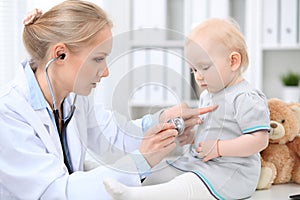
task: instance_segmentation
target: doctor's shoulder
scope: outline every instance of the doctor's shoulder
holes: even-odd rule
[[[10,98],[10,96],[15,96],[13,95],[15,92],[19,93],[23,93],[21,96],[24,96],[24,93],[26,91],[28,92],[29,90],[26,78],[23,71],[23,74],[19,68],[17,71],[17,73],[14,78],[4,84],[0,86],[0,101],[1,101],[7,98]]]
[[[10,111],[14,112],[18,112],[19,109],[22,109],[23,106],[27,106],[25,105],[29,103],[28,102],[12,88],[1,88],[0,91],[0,110],[1,114],[4,114]]]
[[[10,81],[4,85],[0,86],[0,110],[1,112],[5,110],[12,109],[15,107],[21,108],[21,107],[26,105],[29,102],[27,100],[28,98],[24,92],[24,88],[25,90],[29,90],[29,89],[25,87],[29,87],[25,84],[23,85],[19,85],[15,79],[11,81]]]
[[[6,98],[5,97],[5,96],[10,95],[11,90],[13,90],[14,86],[16,86],[15,82],[13,81],[11,81],[5,84],[0,86],[0,99]]]

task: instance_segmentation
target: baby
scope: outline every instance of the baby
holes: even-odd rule
[[[214,111],[201,117],[204,122],[198,128],[194,143],[184,155],[173,161],[167,161],[168,166],[151,174],[145,181],[142,187],[129,187],[109,178],[103,182],[107,190],[114,199],[182,199],[241,199],[249,197],[255,192],[260,173],[260,159],[259,152],[268,146],[269,113],[265,95],[244,79],[242,73],[248,68],[248,59],[246,42],[234,20],[216,19],[208,19],[193,30],[185,43],[185,52],[186,58],[194,74],[195,80],[201,91],[200,100],[200,107],[217,104],[218,108]]]

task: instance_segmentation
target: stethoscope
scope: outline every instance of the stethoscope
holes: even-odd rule
[[[69,114],[65,118],[60,118],[59,111],[58,110],[53,90],[49,77],[48,73],[48,69],[53,62],[59,59],[63,59],[65,58],[65,54],[61,54],[61,55],[48,61],[45,67],[45,71],[47,83],[49,88],[52,99],[53,107],[53,113],[55,120],[56,125],[59,135],[61,143],[63,149],[64,161],[67,168],[70,174],[73,173],[73,168],[69,151],[67,143],[66,130],[67,126],[69,123],[74,113],[75,109],[75,104],[77,96],[76,93],[73,100],[73,104],[71,105]],[[61,119],[62,121],[62,128],[60,132],[59,120]],[[62,107],[61,106],[62,116],[63,116],[63,107]]]

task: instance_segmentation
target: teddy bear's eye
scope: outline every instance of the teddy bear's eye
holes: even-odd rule
[[[284,118],[281,122],[282,123],[284,123],[285,122]]]

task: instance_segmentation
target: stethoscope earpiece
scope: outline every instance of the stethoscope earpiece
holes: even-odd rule
[[[58,58],[62,60],[65,58],[66,54],[62,53],[64,54],[59,55],[59,57]]]

